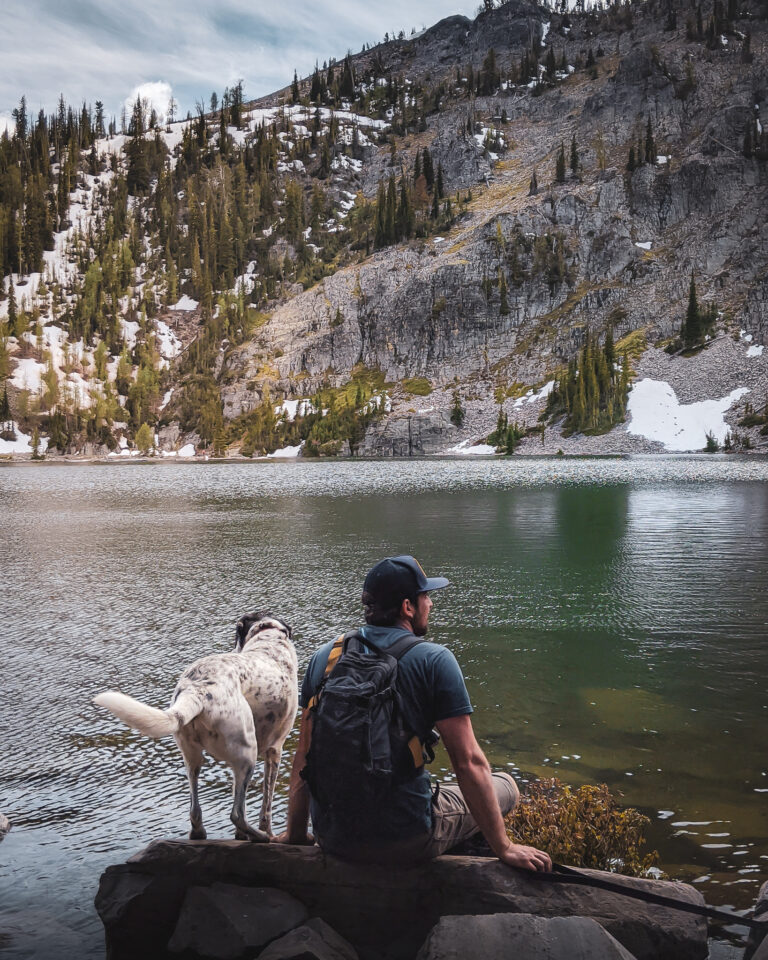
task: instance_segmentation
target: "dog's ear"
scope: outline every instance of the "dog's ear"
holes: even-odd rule
[[[236,625],[235,648],[235,652],[240,652],[245,644],[247,636],[253,624],[262,618],[261,612],[252,612],[244,615],[239,619]]]

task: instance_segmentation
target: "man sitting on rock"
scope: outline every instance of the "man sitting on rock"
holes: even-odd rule
[[[474,735],[470,716],[473,710],[457,660],[445,646],[419,640],[425,637],[432,603],[429,592],[449,586],[446,578],[427,578],[419,563],[409,555],[382,560],[367,573],[362,599],[366,623],[357,633],[358,653],[391,652],[397,661],[395,681],[405,727],[412,734],[410,768],[405,775],[394,773],[372,801],[355,799],[355,789],[343,786],[345,736],[338,736],[338,757],[316,744],[314,759],[311,752],[313,713],[340,660],[354,662],[354,654],[343,653],[339,641],[326,643],[312,657],[302,686],[300,702],[303,709],[299,741],[291,773],[287,829],[278,840],[298,844],[312,842],[307,832],[310,813],[317,840],[327,853],[351,860],[406,864],[434,858],[480,831],[496,857],[510,866],[539,871],[551,870],[550,856],[538,849],[510,842],[505,829],[504,816],[512,811],[520,796],[514,780],[505,773],[493,773]],[[433,726],[443,740],[459,784],[439,787],[434,794],[423,762],[422,745],[428,744]],[[318,753],[330,759],[323,768],[318,768]],[[361,761],[359,775],[361,784],[366,775]]]

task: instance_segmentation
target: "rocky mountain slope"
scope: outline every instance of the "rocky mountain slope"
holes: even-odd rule
[[[209,366],[222,416],[208,433],[176,400],[188,396],[191,371],[183,356],[207,334],[204,298],[192,270],[179,276],[181,301],[158,303],[153,320],[166,343],[162,398],[143,414],[167,452],[186,444],[248,454],[269,452],[283,443],[310,452],[397,455],[494,449],[500,415],[517,428],[511,449],[532,453],[702,449],[706,434],[737,449],[767,445],[768,354],[762,349],[768,336],[768,145],[761,121],[768,95],[767,11],[757,4],[629,3],[581,13],[557,13],[524,0],[512,0],[471,20],[452,16],[419,35],[381,44],[335,65],[346,97],[323,107],[327,70],[244,107],[239,126],[230,128],[231,150],[244,149],[269,127],[277,144],[272,221],[247,242],[253,258],[228,290],[260,311],[240,337],[220,329]],[[610,357],[611,399],[600,391],[600,429],[553,402],[571,364],[571,383],[578,384],[585,342]],[[699,336],[680,335],[694,289],[700,325]],[[125,143],[118,138],[98,143],[116,157],[119,176]],[[141,301],[141,263],[125,311]],[[185,148],[180,134],[163,135],[177,155]],[[625,366],[629,392],[619,397],[618,377]],[[121,435],[126,451],[136,441],[129,428]],[[24,388],[17,364],[12,393]],[[160,288],[169,264],[159,262]],[[141,221],[151,237],[151,216]]]

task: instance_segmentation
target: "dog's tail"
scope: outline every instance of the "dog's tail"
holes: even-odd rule
[[[93,701],[97,705],[109,709],[112,713],[129,726],[148,736],[156,739],[172,735],[201,712],[202,706],[198,695],[192,688],[181,692],[171,708],[164,710],[157,709],[116,691],[107,691],[96,696]]]

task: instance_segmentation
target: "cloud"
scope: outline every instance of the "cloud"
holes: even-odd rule
[[[310,73],[316,61],[343,57],[349,49],[358,51],[364,42],[377,43],[387,33],[419,29],[451,14],[473,15],[478,1],[392,0],[387,4],[362,4],[357,0],[294,0],[290,3],[254,3],[250,0],[163,0],[162,4],[142,0],[4,0],[2,70],[0,74],[0,112],[9,113],[24,93],[31,111],[53,112],[60,92],[73,105],[103,100],[107,114],[117,116],[129,93],[147,84],[166,83],[172,87],[182,116],[200,100],[207,102],[212,91],[221,92],[242,78],[247,99],[262,96],[289,84],[295,67],[302,76]]]
[[[125,100],[124,104],[127,115],[129,118],[138,98],[147,102],[149,110],[155,109],[158,121],[161,125],[165,122],[168,106],[172,96],[172,88],[170,84],[164,81],[153,81],[141,84],[135,87]]]

